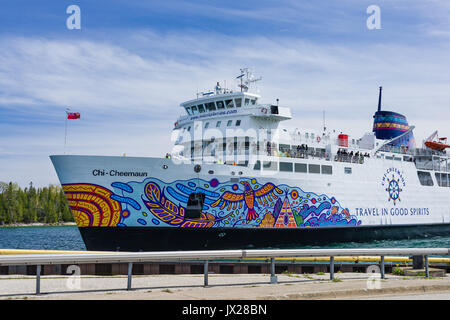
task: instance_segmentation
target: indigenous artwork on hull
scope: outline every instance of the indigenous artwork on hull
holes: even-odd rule
[[[236,183],[228,181],[222,182],[214,178],[208,181],[200,179],[181,180],[165,182],[155,178],[148,178],[140,182],[132,181],[127,183],[115,182],[111,184],[111,190],[101,186],[90,184],[67,184],[63,187],[78,226],[167,226],[193,228],[230,227],[294,228],[334,226],[354,226],[362,224],[356,216],[350,214],[348,209],[341,206],[333,196],[303,191],[300,187],[292,187],[285,184],[277,185],[269,182],[264,184],[260,183],[256,179],[242,178]],[[184,217],[189,196],[193,192],[206,194],[200,218],[194,219]]]
[[[112,191],[100,186],[92,184],[65,184],[63,188],[71,210],[78,227],[97,226],[116,226],[119,222],[121,218],[122,207],[121,203],[111,198],[114,194]]]

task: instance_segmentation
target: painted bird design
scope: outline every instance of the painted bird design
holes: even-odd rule
[[[263,186],[255,191],[247,181],[239,182],[244,186],[244,193],[235,193],[227,191],[222,194],[218,200],[214,202],[211,206],[214,207],[220,206],[220,209],[224,209],[228,205],[227,210],[234,209],[238,208],[238,209],[242,208],[242,205],[244,202],[248,210],[247,213],[246,220],[249,221],[256,219],[258,216],[258,214],[255,210],[255,205],[259,204],[261,205],[269,203],[267,202],[279,198],[275,193],[281,194],[284,192],[271,183],[267,183]]]

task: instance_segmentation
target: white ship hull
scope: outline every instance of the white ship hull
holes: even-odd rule
[[[161,158],[111,157],[102,156],[50,156],[88,250],[161,250],[283,247],[323,243],[353,241],[367,241],[375,239],[398,239],[437,235],[448,235],[450,228],[450,207],[449,188],[421,185],[414,162],[365,158],[364,164],[330,161],[324,159],[270,158],[279,169],[280,163],[292,163],[291,172],[261,168],[216,164],[200,164],[200,171],[196,174],[193,163],[178,163],[174,160]],[[191,192],[205,193],[205,202],[199,217],[186,217],[186,206]],[[317,173],[295,171],[303,165],[327,166]],[[284,164],[284,171],[291,166]]]

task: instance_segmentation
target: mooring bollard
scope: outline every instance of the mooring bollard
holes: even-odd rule
[[[273,258],[271,258],[271,263],[270,268],[271,272],[270,281],[271,284],[277,284],[277,276],[275,274],[275,259]]]
[[[41,265],[37,265],[36,270],[36,294],[40,294],[40,279],[41,269]]]
[[[205,287],[208,286],[208,261],[207,259],[204,263],[204,285]]]
[[[130,262],[128,264],[128,275],[127,290],[131,290],[132,284],[132,270],[133,264],[134,263]]]
[[[332,255],[330,258],[330,280],[333,280],[334,278],[334,258]]]
[[[385,279],[385,258],[386,257],[382,256],[380,258],[380,267],[381,279]]]

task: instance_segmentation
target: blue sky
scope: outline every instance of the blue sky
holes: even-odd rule
[[[251,67],[264,78],[259,87],[264,101],[270,103],[279,98],[281,104],[292,108],[293,117],[319,128],[322,122],[322,110],[326,110],[328,126],[360,136],[371,128],[372,115],[377,104],[378,86],[383,85],[383,105],[406,115],[410,123],[416,125],[416,137],[419,142],[437,128],[442,135],[448,135],[450,70],[450,3],[446,1],[370,1],[358,0],[336,1],[99,1],[30,1],[17,0],[2,3],[0,21],[0,181],[15,181],[25,187],[30,181],[39,186],[59,183],[47,155],[64,152],[64,123],[66,107],[81,113],[81,119],[69,122],[67,152],[74,154],[95,154],[147,156],[160,156],[166,154],[172,127],[181,111],[178,103],[194,98],[197,90],[209,90],[218,80],[232,85],[240,67]],[[74,4],[81,8],[81,30],[67,30],[67,7]],[[368,30],[366,8],[375,4],[381,9],[381,30]]]

